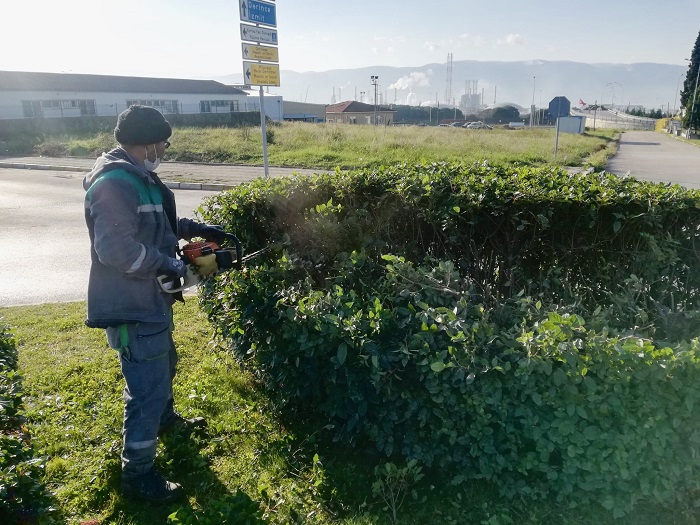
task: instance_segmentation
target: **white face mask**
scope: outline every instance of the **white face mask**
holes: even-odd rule
[[[144,160],[144,167],[149,171],[155,171],[159,165],[161,161],[161,160],[157,155],[157,151],[154,144],[154,149],[156,153],[156,158],[153,162],[148,159],[148,151],[146,147],[146,157]]]

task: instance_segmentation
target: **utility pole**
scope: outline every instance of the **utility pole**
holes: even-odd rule
[[[377,104],[377,98],[378,80],[379,76],[372,75],[371,78],[371,84],[374,85],[374,126],[378,125]]]
[[[595,100],[594,107],[594,112],[593,127],[593,131],[597,130],[596,129],[596,119],[598,107],[597,102],[597,100]]]

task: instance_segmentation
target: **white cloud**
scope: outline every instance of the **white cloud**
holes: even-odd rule
[[[519,34],[509,34],[503,39],[498,39],[497,42],[498,45],[507,45],[509,46],[524,45],[525,41],[523,37]]]
[[[397,80],[396,82],[389,86],[389,89],[410,90],[414,87],[422,87],[430,85],[429,78],[429,73],[427,73],[416,71],[402,77]]]

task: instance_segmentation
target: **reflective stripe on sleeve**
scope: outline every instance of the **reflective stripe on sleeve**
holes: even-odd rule
[[[146,255],[146,247],[141,244],[140,243],[141,248],[141,252],[139,256],[126,273],[132,273],[139,270],[145,259]]]

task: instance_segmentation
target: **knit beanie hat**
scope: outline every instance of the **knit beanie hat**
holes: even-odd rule
[[[138,105],[132,105],[118,116],[117,124],[114,131],[115,138],[120,144],[131,145],[145,145],[154,144],[168,139],[172,133],[171,127],[160,112],[156,109],[151,107]]]

